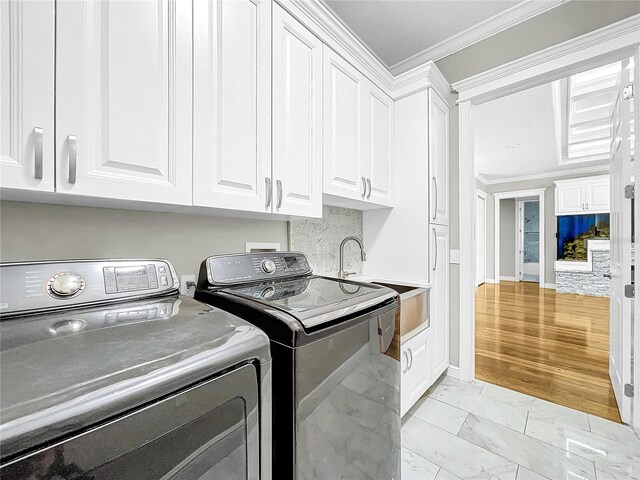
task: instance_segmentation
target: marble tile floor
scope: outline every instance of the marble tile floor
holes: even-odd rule
[[[402,480],[458,480],[462,479],[503,480],[640,480],[640,435],[627,426],[481,381],[466,383],[444,375],[402,419]]]

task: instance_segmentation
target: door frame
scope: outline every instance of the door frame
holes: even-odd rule
[[[486,283],[487,279],[487,237],[486,233],[487,227],[487,198],[488,194],[484,191],[480,189],[477,189],[477,193],[476,202],[480,200],[484,203],[484,227],[481,233],[479,234],[483,237],[484,255],[485,264],[484,269],[484,275],[479,283],[477,275],[476,277],[476,285],[479,286],[483,283]],[[476,240],[476,253],[478,250],[479,245]]]
[[[500,204],[501,200],[510,199],[516,200],[515,204],[516,212],[516,219],[518,218],[518,200],[526,198],[531,199],[538,199],[540,211],[540,249],[539,254],[540,258],[539,267],[539,284],[540,288],[544,288],[545,284],[545,226],[545,194],[547,187],[534,189],[502,192],[494,193],[495,203],[495,212],[494,216],[495,220],[495,239],[494,243],[495,247],[495,260],[494,273],[497,283],[499,283],[500,275],[500,225],[501,209]],[[515,264],[517,268],[519,259],[517,244],[518,234],[518,223],[516,220],[515,230],[516,235]],[[517,271],[515,276],[516,280],[519,278]],[[461,328],[462,326],[462,315],[461,317]]]
[[[543,235],[544,229],[544,212],[540,209],[541,205],[538,199],[530,199],[516,199],[516,236],[517,240],[516,249],[516,277],[517,281],[523,281],[525,273],[524,268],[525,263],[524,260],[524,237],[525,231],[524,212],[525,204],[528,203],[538,202],[539,204],[539,266],[539,288],[546,288],[546,284],[541,281],[540,270],[545,274],[544,265],[545,259],[542,255],[545,251],[545,239]]]
[[[473,107],[488,101],[553,81],[592,68],[635,55],[640,45],[637,31],[640,15],[636,15],[613,24],[523,57],[453,84],[453,89],[458,92],[459,124],[459,236],[473,241],[460,243],[460,298],[459,302],[460,322],[460,343],[459,378],[471,382],[475,377],[475,191]],[[636,182],[640,188],[640,162],[636,162]],[[636,368],[634,382],[640,387],[640,368]],[[636,415],[633,420],[635,428],[640,428],[640,415]],[[636,345],[640,344],[640,327],[636,332]],[[640,355],[635,355],[636,364],[640,366]],[[640,313],[639,302],[635,302],[636,312]],[[636,209],[636,218],[640,220],[640,209]],[[636,106],[640,95],[636,94]],[[640,108],[636,108],[636,118]]]

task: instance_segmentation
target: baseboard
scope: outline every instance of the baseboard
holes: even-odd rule
[[[550,283],[545,283],[543,288],[550,289],[556,289],[556,284]]]
[[[449,366],[445,372],[445,375],[456,379],[459,379],[459,367],[453,366]]]
[[[485,278],[485,283],[491,284],[495,284],[500,283],[495,280],[496,279],[491,278],[487,278],[486,280]]]
[[[501,282],[502,280],[509,281],[513,281],[513,282],[517,281],[516,277],[514,276],[501,276],[500,278]]]

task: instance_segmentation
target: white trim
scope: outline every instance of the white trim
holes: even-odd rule
[[[392,74],[396,75],[428,61],[436,61],[450,55],[487,38],[565,3],[568,0],[549,0],[544,2],[525,0],[487,19],[409,57],[388,67]]]
[[[544,286],[544,288],[549,289],[556,289],[556,284],[554,283],[545,283]]]
[[[503,281],[509,281],[516,282],[518,281],[516,277],[514,276],[500,276],[500,280]]]
[[[452,84],[453,89],[459,92],[459,103],[473,99],[475,105],[519,91],[556,80],[562,77],[631,56],[634,52],[633,48],[638,42],[638,30],[640,26],[640,13],[607,26],[534,53]]]
[[[500,282],[498,282],[493,278],[486,278],[485,281],[485,283],[492,284],[497,284]]]
[[[517,281],[522,281],[522,273],[523,271],[520,265],[520,256],[519,251],[521,239],[520,238],[521,234],[520,225],[521,220],[520,217],[520,203],[519,199],[515,199],[514,204],[514,222],[515,232],[514,253],[515,257],[514,268],[514,275]]]
[[[501,200],[504,199],[513,199],[531,197],[538,197],[545,194],[547,187],[542,187],[544,188],[529,189],[510,191],[493,193],[494,197]]]
[[[476,203],[480,198],[484,203],[484,219],[483,230],[478,234],[483,237],[484,253],[484,261],[485,265],[483,271],[484,269],[484,277],[480,279],[476,278],[476,285],[478,286],[486,282],[487,273],[486,269],[487,257],[487,238],[486,234],[487,226],[487,193],[480,189],[476,189],[476,196],[477,194]],[[477,248],[477,241],[476,246]]]
[[[488,195],[487,192],[481,189],[477,189],[477,195],[483,199],[486,200]]]
[[[459,368],[454,366],[449,366],[445,372],[445,375],[452,378],[456,379],[460,379]]]
[[[478,174],[477,177],[484,185],[492,185],[525,181],[563,177],[575,175],[581,175],[591,173],[598,173],[609,172],[611,166],[607,165],[588,166],[567,170],[558,170],[533,174],[517,176],[505,177],[494,179],[487,179],[483,174]]]
[[[474,202],[476,188],[473,149],[474,142],[473,119],[473,106],[494,98],[499,98],[524,89],[544,84],[581,71],[637,54],[640,41],[638,34],[639,14],[622,21],[514,61],[457,83],[453,86],[459,91],[459,153],[460,237],[472,240],[461,242],[460,289],[460,378],[468,382],[475,378],[475,277],[474,237],[475,211]],[[640,119],[640,107],[635,115]],[[640,173],[635,179],[640,185]],[[635,212],[640,218],[640,208]],[[636,357],[640,365],[640,354]]]

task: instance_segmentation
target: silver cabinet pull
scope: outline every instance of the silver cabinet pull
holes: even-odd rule
[[[279,180],[276,181],[277,191],[277,201],[276,208],[280,208],[282,204],[283,195],[282,182]]]
[[[369,178],[367,178],[368,193],[366,197],[368,199],[370,199],[371,193],[371,182]]]
[[[34,178],[39,180],[43,178],[43,129],[39,127],[35,127],[34,130]]]
[[[434,245],[435,252],[434,253],[434,263],[432,269],[434,271],[436,271],[438,258],[438,250],[437,237],[437,233],[435,229],[433,229]]]
[[[611,279],[612,278],[612,274],[610,272],[608,273],[604,273],[603,276],[605,278]]]
[[[265,177],[265,207],[269,207],[271,203],[272,199],[272,195],[271,178],[269,177]]]
[[[433,220],[435,220],[437,216],[438,200],[438,196],[437,181],[436,177],[432,177],[432,181],[434,186],[434,205]]]
[[[67,139],[68,143],[69,157],[69,163],[68,182],[71,184],[75,184],[77,175],[77,140],[75,136],[70,134]]]
[[[409,357],[407,351],[403,351],[402,353],[406,360],[406,368],[404,368],[402,372],[404,374],[405,372],[406,374],[409,369]]]
[[[410,362],[408,367],[407,370],[410,370],[412,368],[413,362],[413,356],[411,348],[408,348],[409,355],[410,359]]]
[[[361,195],[363,199],[365,198],[367,190],[367,186],[365,176],[361,177],[363,187],[363,191]]]

